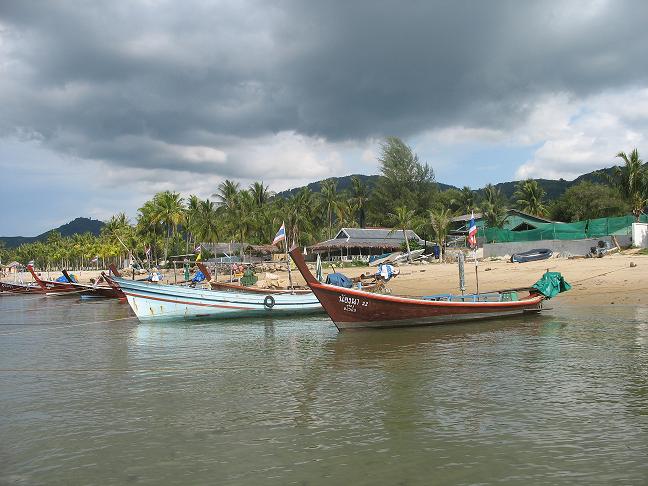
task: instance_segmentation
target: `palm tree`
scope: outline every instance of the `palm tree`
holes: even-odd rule
[[[338,223],[342,227],[354,227],[358,224],[354,216],[358,213],[358,208],[355,201],[352,197],[351,199],[338,201],[336,205],[336,215]]]
[[[185,219],[184,206],[184,202],[178,193],[167,191],[154,195],[154,217],[156,221],[166,225],[167,231],[164,255],[165,262],[168,257],[169,243],[177,228]]]
[[[292,235],[291,243],[299,244],[302,240],[310,242],[314,239],[315,219],[314,214],[316,206],[315,200],[315,196],[309,188],[304,186],[296,195],[292,196],[283,204],[283,208],[278,208],[277,215],[274,222],[274,226],[278,227],[285,217],[285,222],[287,226],[287,234]]]
[[[440,249],[440,261],[443,262],[444,258],[444,252],[445,242],[448,234],[451,221],[451,210],[446,208],[442,208],[434,210],[429,210],[430,223],[439,245]]]
[[[153,260],[157,259],[158,253],[158,249],[160,246],[159,235],[163,235],[164,229],[157,217],[157,208],[154,200],[150,200],[145,202],[143,206],[138,210],[137,233],[139,239],[138,243],[141,250],[145,250],[147,246],[151,249],[151,256]]]
[[[198,216],[194,227],[195,237],[198,242],[204,242],[214,244],[219,241],[220,231],[218,216],[215,204],[208,199],[199,201],[198,210]]]
[[[195,245],[195,228],[199,215],[200,199],[195,195],[190,195],[187,201],[187,206],[185,212],[186,247],[188,253],[190,245]]]
[[[243,243],[248,235],[250,235],[255,224],[255,210],[253,196],[249,191],[243,190],[237,194],[235,207],[233,211],[234,220],[233,221],[233,230],[237,233],[240,243]],[[241,244],[241,256],[243,256],[244,247]]]
[[[254,201],[254,205],[258,208],[262,208],[269,202],[271,197],[275,194],[262,182],[255,182],[251,184],[248,190],[250,193]]]
[[[224,206],[228,209],[234,209],[236,202],[236,198],[240,188],[240,184],[228,179],[221,183],[218,187],[218,192],[212,195],[212,196],[217,198],[218,202],[216,203],[220,206]]]
[[[415,211],[407,209],[405,206],[399,206],[395,208],[395,212],[390,215],[394,225],[394,229],[389,233],[391,234],[398,230],[402,230],[405,241],[408,255],[408,262],[410,259],[410,247],[407,234],[407,230],[411,229],[416,223],[416,218]]]
[[[321,182],[321,188],[322,206],[326,210],[328,225],[328,239],[332,238],[332,220],[335,209],[338,203],[337,184],[336,179],[329,179]]]
[[[545,193],[544,189],[540,186],[536,180],[531,179],[527,179],[517,184],[514,194],[518,207],[523,211],[532,215],[541,217],[546,215],[548,211],[546,206],[543,200]]]
[[[616,157],[622,159],[625,165],[623,167],[615,166],[612,176],[608,177],[608,181],[619,190],[621,196],[632,206],[632,212],[637,223],[648,202],[648,169],[644,166],[643,162],[639,157],[638,149],[634,148],[629,157],[625,152],[619,152]]]
[[[464,186],[463,188],[458,191],[457,196],[450,201],[451,204],[456,206],[462,214],[467,214],[475,210],[475,192],[471,190],[468,186]]]
[[[364,228],[365,224],[366,208],[369,198],[367,188],[357,176],[353,176],[351,180],[352,186],[352,196],[351,200],[357,208],[359,227]]]
[[[504,198],[501,193],[500,190],[491,184],[487,184],[484,189],[484,197],[481,206],[482,214],[487,227],[494,228],[502,228],[508,219],[508,214],[504,202]]]
[[[122,260],[122,256],[127,255],[128,249],[123,247],[132,243],[133,232],[128,219],[124,213],[119,213],[108,220],[101,231],[101,235],[114,247],[119,250],[115,256],[119,256],[119,263],[121,266]]]

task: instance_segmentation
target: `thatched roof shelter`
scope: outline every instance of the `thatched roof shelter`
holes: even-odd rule
[[[308,248],[311,251],[318,253],[342,249],[353,250],[367,254],[374,252],[395,251],[400,249],[405,240],[402,230],[386,228],[342,228],[334,238],[313,245]],[[424,241],[412,230],[406,230],[409,242],[414,241],[419,244],[423,245]]]

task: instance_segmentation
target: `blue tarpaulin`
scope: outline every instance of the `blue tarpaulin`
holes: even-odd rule
[[[197,271],[192,279],[192,282],[201,282],[205,280],[205,276],[201,271]]]
[[[353,285],[351,280],[343,274],[339,273],[333,273],[327,275],[326,283],[337,286],[347,288],[352,288]]]

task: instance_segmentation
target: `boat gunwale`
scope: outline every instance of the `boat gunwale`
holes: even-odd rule
[[[421,305],[426,305],[434,307],[468,307],[483,306],[494,307],[513,308],[526,306],[534,303],[538,303],[544,300],[544,296],[540,294],[534,295],[532,294],[516,301],[486,302],[487,301],[465,302],[439,301],[433,301],[420,298],[398,296],[372,293],[356,289],[350,289],[329,284],[311,282],[309,285],[315,293],[315,288],[322,291],[326,291],[336,293],[350,294],[355,296],[368,298],[372,300],[380,300],[388,302]]]

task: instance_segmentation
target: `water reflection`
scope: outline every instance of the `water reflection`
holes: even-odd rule
[[[104,319],[128,317],[128,308],[111,302],[61,305],[61,300],[43,300],[35,312],[0,313],[0,328],[43,330],[0,337],[0,437],[0,482],[51,483],[121,484],[125,482],[257,484],[312,484],[337,482],[343,484],[406,484],[499,482],[503,483],[640,482],[648,476],[648,381],[645,308],[563,308],[547,315],[444,326],[339,333],[328,319],[319,315],[308,319],[139,323],[132,318],[102,324]],[[46,329],[45,321],[88,325]],[[33,304],[3,301],[4,308]]]

